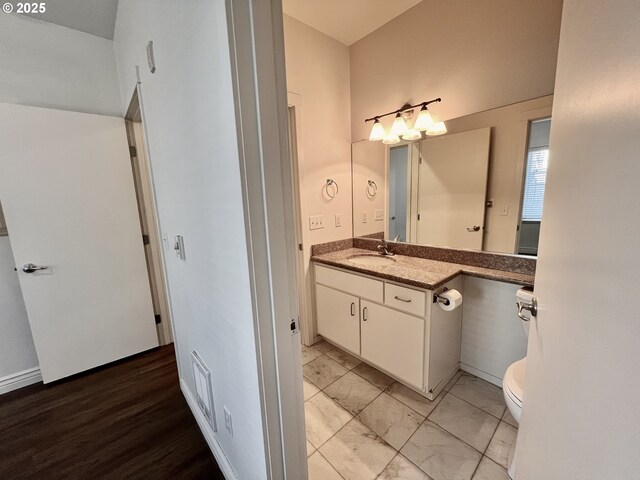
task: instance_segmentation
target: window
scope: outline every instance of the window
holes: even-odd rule
[[[527,167],[524,188],[524,193],[522,219],[525,221],[541,221],[546,179],[549,151],[548,147],[538,147],[529,149],[527,159]]]

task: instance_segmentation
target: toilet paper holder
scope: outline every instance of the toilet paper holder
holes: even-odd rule
[[[433,303],[441,303],[446,306],[450,305],[450,300],[439,295],[449,290],[445,287],[440,293],[434,293],[433,299]]]

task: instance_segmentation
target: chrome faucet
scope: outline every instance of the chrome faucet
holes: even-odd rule
[[[382,239],[381,244],[378,245],[377,248],[379,250],[379,254],[385,256],[391,256],[396,255],[388,248],[390,247],[390,243],[384,239]],[[397,235],[392,242],[393,243],[397,243],[398,239],[399,239],[400,235]]]

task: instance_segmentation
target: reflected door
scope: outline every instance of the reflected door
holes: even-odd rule
[[[389,181],[388,238],[393,239],[397,237],[399,241],[407,241],[407,208],[409,201],[408,193],[409,191],[409,147],[406,145],[396,147],[391,147],[389,155]]]
[[[28,316],[44,381],[49,382],[155,347],[158,343],[135,195],[124,122],[122,118],[4,104],[0,108],[0,191]],[[30,262],[48,269],[22,268]]]
[[[421,155],[418,171],[419,180],[418,203],[417,243],[459,248],[482,250],[483,244],[483,230],[485,213],[490,137],[490,127],[421,141]]]

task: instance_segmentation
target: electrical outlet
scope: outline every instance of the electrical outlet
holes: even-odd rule
[[[341,227],[341,214],[335,214],[335,227]]]
[[[226,406],[224,406],[224,413],[225,427],[231,436],[233,437],[233,433],[232,416]]]
[[[318,215],[316,216],[310,216],[309,219],[309,229],[312,230],[320,229],[324,228],[324,216],[322,215]]]
[[[374,213],[374,220],[377,221],[382,221],[384,218],[384,213],[383,209],[376,209]]]
[[[367,223],[368,219],[368,215],[366,211],[364,212],[362,212],[362,223]]]
[[[508,216],[509,214],[509,206],[508,204],[501,206],[500,215],[503,216]]]

